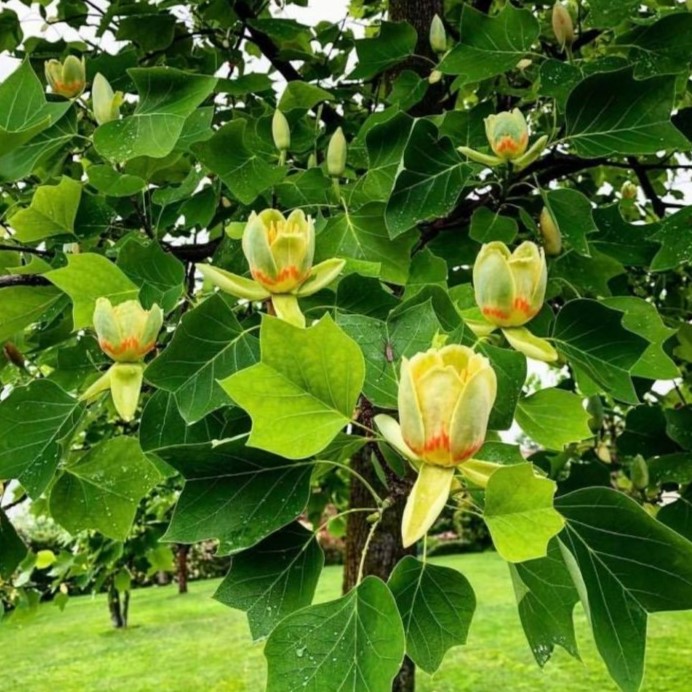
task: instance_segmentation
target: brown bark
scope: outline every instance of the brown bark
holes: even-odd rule
[[[188,556],[190,548],[190,545],[182,544],[178,544],[176,557],[177,565],[178,594],[184,594],[188,592]]]
[[[123,613],[123,605],[121,602],[120,595],[113,582],[111,582],[108,591],[108,605],[112,623],[115,628],[123,628],[127,626],[127,603],[125,606],[125,610]],[[129,593],[128,595],[128,603],[129,601]]]
[[[404,506],[414,480],[410,477],[400,478],[389,468],[384,460],[380,462],[386,474],[387,488],[383,486],[376,473],[371,458],[376,449],[373,443],[369,443],[351,459],[351,466],[372,485],[381,497],[388,499],[391,504],[384,512],[365,556],[363,575],[376,575],[386,581],[397,563],[406,555],[415,554],[415,547],[405,549],[401,542],[401,524]],[[366,511],[348,514],[343,587],[344,594],[356,585],[361,557],[366,540],[371,528]],[[412,692],[415,688],[415,666],[407,656],[392,686],[393,692]],[[353,477],[350,488],[350,507],[373,507],[373,497],[362,483]],[[368,401],[361,400],[361,422],[371,429],[374,411]]]

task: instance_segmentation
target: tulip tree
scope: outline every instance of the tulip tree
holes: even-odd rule
[[[93,532],[125,542],[141,500],[169,481],[183,486],[161,544],[213,540],[234,561],[215,598],[247,613],[252,637],[265,641],[269,690],[412,690],[415,666],[432,674],[449,648],[465,643],[478,602],[464,574],[426,559],[424,536],[445,504],[482,515],[514,585],[521,624],[538,665],[546,665],[557,645],[578,658],[572,611],[581,602],[607,670],[622,691],[638,690],[643,676],[648,613],[692,608],[692,329],[689,324],[692,221],[684,183],[692,137],[692,13],[683,0],[609,1],[400,0],[351,2],[353,24],[288,19],[280,4],[246,0],[186,3],[58,1],[49,23],[78,30],[83,41],[25,37],[13,9],[0,10],[0,48],[19,60],[0,86],[0,380],[0,588],[9,610],[32,596],[13,576],[27,553],[8,508],[24,500],[74,533]],[[347,530],[345,589],[340,599],[312,604],[324,559],[317,539],[327,504],[336,505]],[[287,0],[287,10],[321,4]],[[514,424],[532,444],[520,448]]]

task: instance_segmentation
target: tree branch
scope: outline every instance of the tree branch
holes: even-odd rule
[[[182,261],[193,262],[200,261],[213,255],[221,242],[220,238],[201,244],[191,244],[174,246],[169,244],[163,244],[164,249]]]
[[[245,24],[252,40],[272,65],[288,82],[295,81],[304,81],[303,77],[293,66],[290,62],[279,57],[279,49],[268,35],[250,26],[248,22],[257,18],[251,8],[244,2],[237,2],[232,6],[236,14]],[[338,126],[342,121],[342,116],[327,103],[322,103],[321,108],[321,118],[329,125]]]
[[[641,187],[644,193],[651,203],[654,211],[659,218],[663,218],[666,213],[666,205],[658,195],[655,190],[645,170],[639,162],[633,157],[628,157],[627,160],[631,168],[634,172],[638,179]]]
[[[18,275],[12,275],[0,276],[0,288],[15,286],[37,286],[50,285],[50,281],[41,275],[35,274],[20,274]]]

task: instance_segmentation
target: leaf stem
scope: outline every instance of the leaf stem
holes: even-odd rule
[[[380,509],[378,518],[373,522],[364,545],[360,560],[356,584],[357,586],[362,581],[365,561],[370,545],[376,530],[381,520],[384,509]]]

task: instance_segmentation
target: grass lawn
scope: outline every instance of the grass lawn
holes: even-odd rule
[[[111,629],[104,596],[72,598],[62,614],[53,604],[42,605],[36,618],[24,623],[0,623],[0,690],[35,692],[87,692],[107,690],[186,692],[237,691],[262,692],[266,673],[261,643],[252,645],[244,615],[211,599],[219,580],[191,583],[189,595],[178,596],[174,586],[133,591],[131,606],[131,627],[124,632]],[[417,689],[421,692],[499,692],[510,691],[601,692],[616,691],[591,643],[582,610],[576,609],[576,625],[584,663],[572,660],[561,648],[543,671],[537,667],[525,641],[516,612],[507,566],[493,553],[440,558],[437,562],[458,568],[465,573],[476,591],[478,603],[467,646],[449,650],[440,670],[433,677],[419,672]],[[692,613],[667,613],[651,616],[644,692],[689,691],[692,678]],[[338,597],[341,576],[339,567],[325,569],[318,591],[319,601]]]

